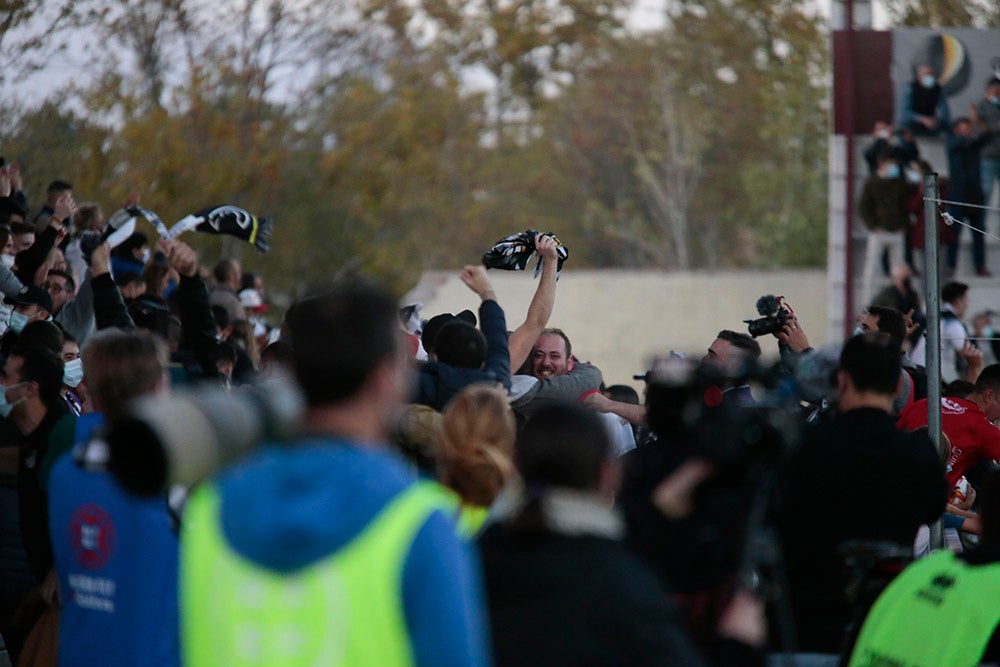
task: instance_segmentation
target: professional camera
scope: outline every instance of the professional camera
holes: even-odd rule
[[[726,373],[709,364],[696,364],[682,359],[670,359],[654,366],[650,376],[647,395],[649,428],[661,437],[684,441],[692,447],[695,454],[720,466],[744,472],[750,467],[774,464],[797,440],[799,422],[797,416],[797,397],[793,378],[783,373],[779,366],[765,367],[749,359],[736,373]],[[754,384],[757,388],[757,402],[751,405],[725,399],[724,387],[735,384]]]
[[[775,562],[779,551],[766,520],[780,464],[799,441],[798,401],[793,378],[776,368],[763,368],[751,360],[734,373],[707,364],[695,365],[688,360],[669,358],[654,363],[647,379],[647,424],[655,436],[626,456],[622,487],[617,500],[625,515],[631,546],[678,595],[726,597],[736,579],[747,585],[766,587],[779,579]],[[685,469],[706,463],[711,472],[690,491],[688,514],[668,517],[655,502],[661,489],[685,477]],[[710,636],[718,621],[708,616],[692,620],[699,635]],[[726,390],[746,384],[754,387],[754,401],[747,401],[743,392]]]
[[[756,307],[757,311],[762,317],[755,320],[743,320],[748,326],[748,333],[754,338],[779,332],[792,315],[792,311],[784,300],[784,296],[764,295],[757,300]]]
[[[255,385],[229,392],[215,385],[205,385],[163,396],[149,396],[138,399],[130,406],[129,414],[108,433],[109,466],[127,490],[140,495],[160,494],[174,485],[189,486],[212,475],[218,468],[245,455],[265,441],[286,439],[297,433],[305,407],[305,401],[297,385],[286,377],[274,376]]]

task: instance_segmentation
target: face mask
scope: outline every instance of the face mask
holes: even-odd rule
[[[982,336],[985,338],[993,338],[995,334],[994,328],[990,326],[987,326],[982,328]]]
[[[144,248],[141,252],[141,260],[143,264],[148,264],[151,258],[151,252],[149,248]]]
[[[892,136],[888,129],[882,129],[875,133],[876,138],[884,139],[888,139]]]
[[[887,167],[885,171],[885,178],[898,178],[900,175],[900,169],[898,165],[892,165]]]
[[[12,404],[7,402],[6,393],[10,388],[17,387],[25,383],[18,383],[7,388],[0,384],[0,416],[8,417],[14,407],[24,401],[26,399],[24,398],[19,399]]]
[[[933,88],[936,83],[936,78],[932,75],[926,75],[921,78],[922,85],[926,88]]]
[[[74,389],[79,385],[83,378],[84,374],[82,363],[82,359],[78,358],[64,364],[63,384]]]
[[[852,336],[856,336],[862,334],[866,333],[865,332],[860,326],[856,326],[852,333]]]
[[[29,320],[28,316],[18,312],[14,311],[11,314],[10,319],[9,328],[19,335],[25,326]]]
[[[986,98],[988,99],[987,100],[995,105],[996,105],[1000,106],[1000,97],[994,96],[990,96]]]
[[[0,262],[8,269],[12,269],[14,265],[15,259],[15,255],[4,254],[0,256]]]
[[[921,181],[921,175],[917,172],[913,170],[905,170],[905,177],[907,181],[912,184],[919,184]]]

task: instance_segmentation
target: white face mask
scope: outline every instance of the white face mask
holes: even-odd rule
[[[13,268],[15,261],[15,256],[8,254],[0,255],[0,261],[6,268],[11,269]]]
[[[64,364],[63,384],[71,388],[77,388],[84,377],[84,372],[82,363],[82,359],[78,358]]]
[[[151,252],[149,248],[144,248],[141,252],[141,260],[144,264],[148,264],[151,258]]]
[[[0,416],[7,417],[15,407],[24,401],[26,397],[17,400],[12,404],[7,401],[6,394],[9,389],[20,386],[26,383],[22,382],[6,387],[0,384]]]
[[[852,333],[852,337],[855,336],[866,333],[860,326],[856,326]]]
[[[10,318],[9,328],[19,335],[28,322],[30,318],[23,314],[12,310]]]

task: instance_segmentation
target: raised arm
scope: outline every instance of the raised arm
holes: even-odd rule
[[[90,283],[92,312],[96,329],[115,327],[125,330],[133,330],[135,326],[122,296],[110,273],[110,246],[105,242],[93,251],[90,267],[90,277],[84,284]]]
[[[509,392],[511,370],[504,312],[497,302],[495,293],[482,266],[466,266],[460,275],[463,282],[481,298],[482,302],[479,310],[481,328],[487,343],[487,353],[483,370],[494,374],[496,378]]]
[[[537,234],[535,238],[535,247],[544,261],[538,286],[528,309],[525,322],[510,334],[508,344],[510,355],[511,368],[516,370],[525,362],[539,336],[546,326],[551,316],[554,305],[558,261],[557,244],[553,237]]]

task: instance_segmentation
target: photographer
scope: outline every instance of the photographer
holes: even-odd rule
[[[187,504],[183,529],[182,630],[185,664],[192,666],[271,664],[367,664],[470,665],[487,664],[485,626],[469,547],[456,538],[452,505],[439,490],[414,482],[404,464],[386,450],[384,443],[406,397],[408,365],[400,334],[395,299],[369,283],[353,280],[297,303],[286,319],[294,371],[308,403],[301,439],[261,449],[196,490]]]

